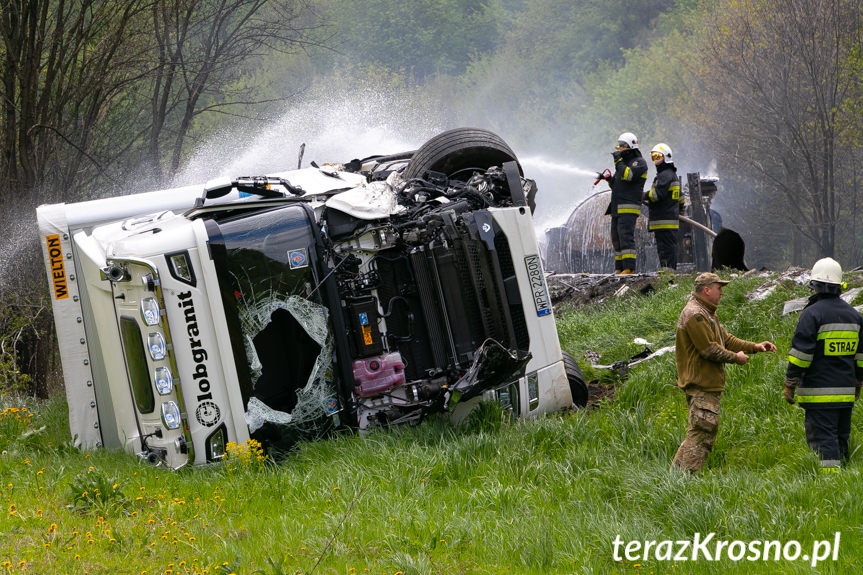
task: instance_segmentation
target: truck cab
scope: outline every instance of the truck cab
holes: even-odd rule
[[[499,137],[480,129],[456,129],[438,135],[416,151],[261,176],[215,180],[206,184],[78,203],[39,206],[37,212],[60,347],[73,439],[82,448],[119,448],[170,468],[218,461],[225,456],[227,444],[256,438],[270,451],[286,450],[299,439],[315,439],[341,426],[363,430],[417,422],[430,413],[446,413],[457,423],[481,400],[496,401],[515,416],[533,416],[586,403],[587,391],[576,364],[560,349],[531,217],[537,186],[523,175],[514,154]]]

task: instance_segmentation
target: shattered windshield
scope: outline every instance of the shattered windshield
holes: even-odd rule
[[[326,414],[327,399],[334,396],[331,365],[332,345],[327,310],[322,304],[315,289],[318,279],[314,261],[314,238],[308,213],[302,206],[288,206],[263,212],[206,223],[218,276],[240,382],[247,408],[246,419],[252,434],[266,425],[288,427],[305,434],[314,432]]]

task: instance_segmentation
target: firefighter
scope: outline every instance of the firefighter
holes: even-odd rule
[[[605,178],[611,187],[611,200],[605,215],[611,215],[610,234],[614,252],[616,274],[634,274],[636,267],[635,229],[647,175],[647,164],[640,152],[636,136],[628,131],[619,136],[616,148],[612,154],[615,167],[614,174]]]
[[[659,143],[651,151],[651,158],[656,168],[657,174],[649,191],[644,196],[644,202],[649,208],[648,230],[654,234],[661,271],[672,272],[676,270],[677,258],[678,228],[679,228],[678,217],[684,207],[684,199],[681,193],[680,181],[677,175],[673,161],[671,148],[667,144]]]
[[[858,348],[863,316],[838,296],[843,288],[841,266],[830,257],[817,260],[812,269],[809,286],[814,292],[799,319],[791,344],[782,396],[792,405],[796,401],[805,411],[804,428],[808,445],[819,455],[821,472],[839,471],[841,459],[847,457],[853,404],[859,398],[863,369],[863,355]]]

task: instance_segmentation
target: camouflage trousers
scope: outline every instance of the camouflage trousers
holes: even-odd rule
[[[679,447],[672,464],[694,474],[700,471],[713,447],[718,431],[721,392],[713,392],[690,388],[685,390],[688,410],[688,428],[685,438]]]

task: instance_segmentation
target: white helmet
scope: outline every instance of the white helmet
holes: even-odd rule
[[[829,284],[842,285],[842,270],[840,264],[831,258],[827,257],[817,261],[813,266],[810,278],[811,280]]]
[[[673,163],[672,152],[671,148],[667,144],[663,143],[659,143],[651,149],[651,156],[652,160],[657,161],[661,159],[666,163],[670,164]]]
[[[632,149],[637,149],[639,148],[637,136],[630,132],[626,132],[621,134],[618,138],[618,146],[624,144]]]

